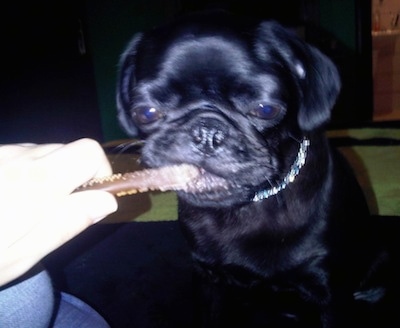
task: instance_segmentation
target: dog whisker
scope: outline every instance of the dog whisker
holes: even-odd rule
[[[301,143],[303,141],[303,137],[301,137],[299,138],[291,134],[290,133],[289,137],[299,143]]]
[[[142,140],[133,140],[131,141],[119,144],[116,146],[112,147],[109,151],[110,153],[121,154],[125,154],[128,152],[140,153],[141,148],[142,148],[146,141]]]

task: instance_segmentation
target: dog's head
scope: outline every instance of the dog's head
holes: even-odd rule
[[[118,113],[121,124],[130,135],[144,137],[146,141],[142,154],[143,163],[151,167],[159,167],[172,164],[189,163],[201,168],[203,180],[212,184],[215,179],[222,179],[229,182],[227,188],[212,188],[194,193],[180,192],[179,196],[190,203],[200,206],[229,206],[250,200],[258,191],[281,186],[282,181],[306,150],[299,151],[302,139],[314,131],[322,129],[329,120],[332,109],[340,88],[339,76],[333,63],[318,50],[308,45],[275,22],[247,23],[237,23],[231,17],[216,15],[203,17],[196,16],[135,36],[122,56],[120,64],[120,75],[117,93]]]

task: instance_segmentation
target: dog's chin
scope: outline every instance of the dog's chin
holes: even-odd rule
[[[190,192],[178,191],[177,194],[180,199],[191,205],[198,207],[210,207],[215,208],[232,207],[242,205],[249,202],[251,198],[248,190],[227,190],[225,191],[219,191],[195,192],[197,193]]]
[[[216,208],[227,207],[231,207],[248,203],[254,195],[254,191],[249,187],[241,185],[236,182],[228,180],[219,176],[213,174],[202,169],[200,169],[201,174],[197,180],[191,184],[184,190],[178,191],[177,194],[180,199],[191,205],[198,207],[211,207]]]

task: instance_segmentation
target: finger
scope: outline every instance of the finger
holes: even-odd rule
[[[27,154],[27,158],[28,156],[32,159],[38,159],[48,155],[57,150],[65,146],[64,144],[56,143],[53,144],[47,144],[37,145],[30,147],[29,146],[30,150]]]
[[[100,177],[112,174],[112,170],[108,160],[101,146],[95,141],[91,139],[81,139],[57,149],[51,153],[38,160],[34,169],[38,172],[32,172],[42,178],[43,172],[47,172],[50,181],[53,186],[61,186],[71,191],[88,180],[94,177]]]

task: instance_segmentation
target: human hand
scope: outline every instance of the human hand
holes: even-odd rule
[[[36,145],[30,144],[0,146],[0,286],[16,278],[24,273],[49,253],[91,225],[97,222],[117,209],[117,202],[111,194],[103,191],[88,191],[71,193],[79,186],[91,178],[106,176],[112,173],[110,165],[101,147],[96,141],[89,139],[82,139],[65,145],[57,144]]]

